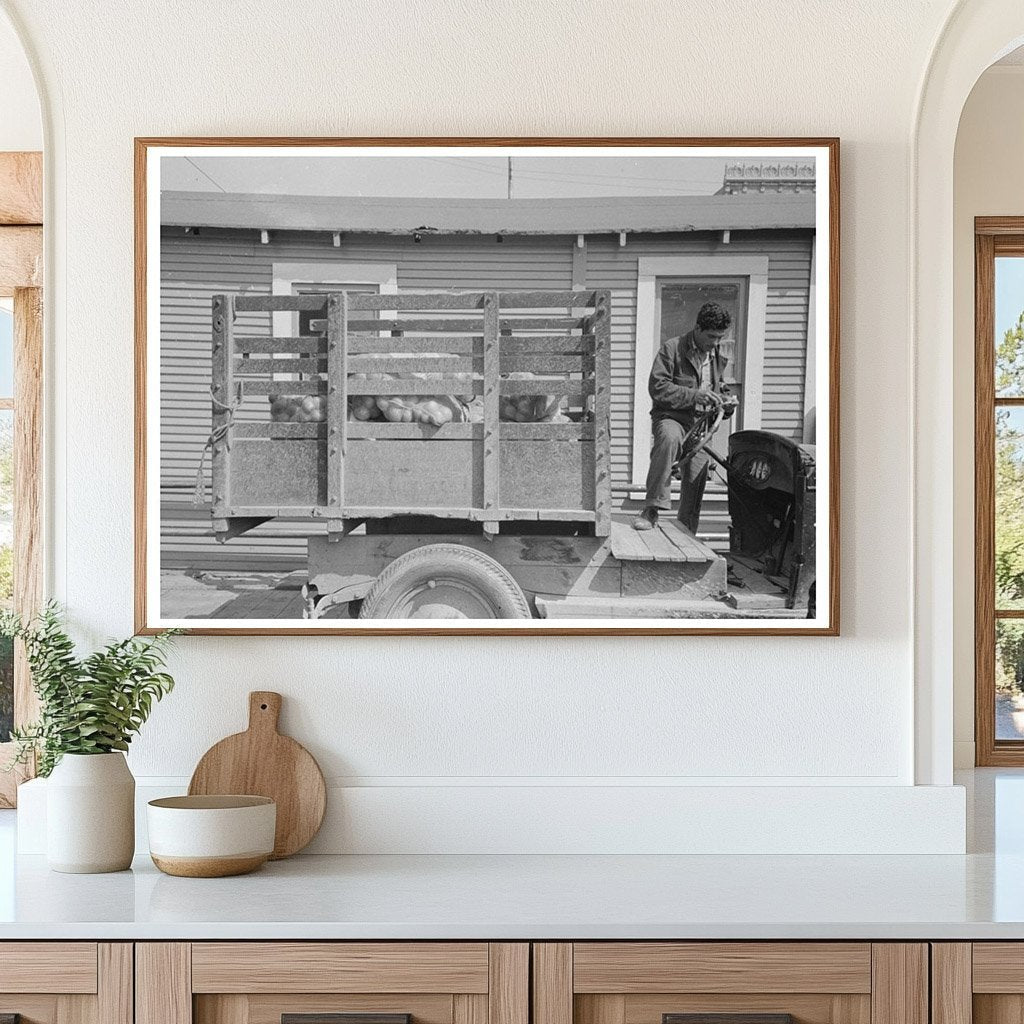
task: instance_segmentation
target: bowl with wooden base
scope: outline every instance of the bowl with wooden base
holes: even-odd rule
[[[147,816],[151,857],[156,867],[167,874],[186,877],[224,877],[248,873],[260,867],[273,854],[276,820],[276,804],[271,798],[251,795],[222,795],[218,794],[159,798],[148,803]]]

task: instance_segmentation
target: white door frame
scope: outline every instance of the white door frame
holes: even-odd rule
[[[317,284],[377,284],[380,294],[394,294],[398,293],[397,276],[397,265],[393,263],[349,263],[341,261],[298,263],[273,263],[272,268],[272,295],[292,295],[295,282]],[[290,311],[277,311],[272,314],[274,336],[281,337],[292,336],[298,332],[298,314]]]
[[[743,417],[745,429],[759,429],[762,416],[765,327],[769,260],[767,256],[741,256],[707,254],[696,256],[638,258],[638,269],[631,481],[634,486],[643,486],[649,462],[651,438],[650,404],[647,387],[651,368],[659,340],[655,337],[657,297],[656,282],[658,277],[744,277],[748,279],[747,314],[743,376]]]

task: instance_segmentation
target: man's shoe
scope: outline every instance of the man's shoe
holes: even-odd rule
[[[648,531],[654,529],[657,524],[658,518],[658,509],[653,507],[645,507],[641,513],[634,519],[632,525],[635,530],[640,531]]]

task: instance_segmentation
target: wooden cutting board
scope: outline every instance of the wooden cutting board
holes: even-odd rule
[[[275,800],[277,807],[275,845],[271,860],[288,857],[304,848],[313,838],[321,826],[326,806],[326,789],[322,772],[312,755],[295,740],[278,733],[278,722],[282,704],[282,696],[276,692],[256,691],[249,694],[249,724],[247,730],[227,737],[216,744],[201,758],[193,774],[188,791],[190,795],[237,794],[266,796]]]

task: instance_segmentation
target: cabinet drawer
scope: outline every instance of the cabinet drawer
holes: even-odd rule
[[[0,1018],[18,1016],[23,1024],[132,1024],[132,946],[128,943],[52,942],[0,942]]]
[[[345,993],[386,992],[419,993],[488,993],[489,954],[488,943],[195,943],[192,947],[192,985],[194,993]]]
[[[741,942],[597,942],[589,943],[539,943],[534,946],[533,974],[534,1024],[894,1024],[908,1021],[923,1024],[927,1021],[928,951],[924,944]]]
[[[137,1024],[407,1024],[529,1024],[529,946],[525,943],[440,942],[360,943],[330,942],[206,942],[202,943],[142,943],[136,947]]]
[[[45,993],[90,994],[97,992],[98,975],[97,944],[88,942],[0,942],[0,993]]]
[[[575,993],[654,993],[658,992],[755,993],[871,993],[871,946],[866,943],[576,943],[573,952],[573,984]]]

